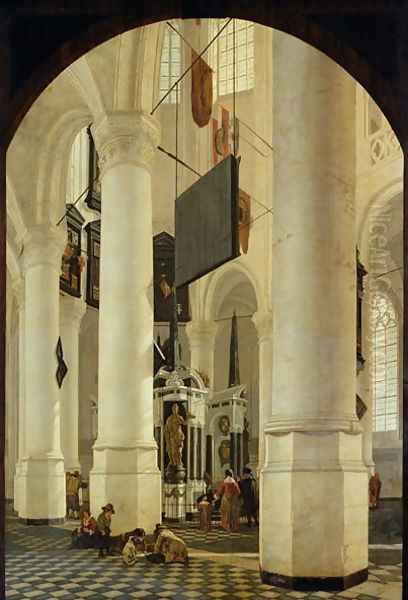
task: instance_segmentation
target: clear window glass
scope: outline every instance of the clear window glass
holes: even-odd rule
[[[394,308],[389,298],[377,293],[373,298],[371,307],[372,341],[372,369],[371,373],[373,394],[373,431],[396,431],[398,426],[398,324]]]
[[[252,22],[235,19],[235,86],[236,92],[248,90],[254,87],[254,37],[253,33],[254,25]],[[234,43],[233,30],[233,21],[223,31],[218,38],[210,48],[210,64],[215,73],[215,97],[233,93],[233,74],[234,54],[233,41]],[[209,30],[211,40],[227,21],[215,20],[211,20]]]
[[[163,42],[160,69],[160,99],[165,94],[181,75],[181,39],[176,32],[166,25]],[[176,103],[176,90],[173,90],[166,98],[163,102],[167,103]],[[172,24],[177,30],[179,26],[177,22],[172,22]]]

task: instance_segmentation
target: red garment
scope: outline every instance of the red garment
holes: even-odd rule
[[[240,503],[239,499],[240,491],[238,484],[232,477],[227,477],[217,490],[217,496],[222,496],[220,511],[221,511],[221,527],[228,531],[238,531],[239,527],[240,513]]]
[[[82,517],[81,521],[81,525],[80,529],[81,533],[84,533],[91,534],[95,532],[97,528],[97,524],[95,519],[91,516],[88,518]]]

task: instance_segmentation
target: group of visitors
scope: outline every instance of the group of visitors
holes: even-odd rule
[[[152,537],[153,544],[150,550],[147,538],[143,529],[136,529],[128,534],[118,537],[120,542],[119,546],[123,561],[128,566],[134,565],[140,552],[146,554],[146,558],[152,562],[179,562],[184,563],[188,562],[187,546],[184,541],[165,526],[157,524]],[[72,533],[71,548],[83,549],[88,548],[95,548],[99,550],[98,557],[103,558],[108,555],[114,554],[112,550],[111,519],[115,512],[113,505],[109,503],[102,507],[102,511],[96,520],[92,516],[86,508],[82,511],[80,527]]]
[[[233,473],[229,468],[225,472],[225,477],[222,483],[218,486],[217,490],[214,494],[209,484],[206,493],[199,497],[197,501],[200,517],[200,528],[204,531],[209,531],[211,527],[213,504],[220,501],[221,527],[227,531],[239,531],[240,519],[242,509],[246,516],[249,528],[252,526],[252,520],[258,526],[258,506],[256,481],[249,466],[243,469],[243,475],[238,482],[233,478]]]
[[[111,529],[111,517],[115,513],[113,504],[109,503],[102,507],[102,511],[96,520],[90,513],[88,509],[83,509],[81,515],[80,525],[79,529],[74,530],[72,534],[71,548],[85,549],[86,548],[96,548],[100,551],[98,557],[103,558],[110,553]]]
[[[233,478],[233,473],[229,468],[225,472],[225,477],[214,493],[211,488],[211,483],[207,481],[207,491],[197,501],[200,517],[200,528],[204,531],[209,531],[211,527],[213,505],[218,503],[221,515],[221,527],[226,531],[239,531],[241,511],[245,513],[250,528],[253,520],[258,525],[257,513],[258,509],[256,482],[250,467],[244,467],[243,475],[238,482]],[[188,563],[187,547],[184,541],[166,526],[158,524],[153,532],[152,543],[149,549],[148,538],[143,530],[138,529],[118,537],[120,542],[120,549],[124,563],[129,566],[135,563],[140,552],[145,553],[147,559],[153,562],[175,562]],[[106,503],[96,520],[87,508],[83,508],[81,512],[80,527],[72,533],[71,548],[98,548],[98,557],[103,558],[112,553],[111,520],[116,511],[111,503]]]

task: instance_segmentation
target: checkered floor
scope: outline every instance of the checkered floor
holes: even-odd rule
[[[215,524],[210,532],[205,533],[200,531],[196,522],[186,522],[183,526],[173,525],[170,526],[175,532],[178,531],[180,536],[184,539],[189,548],[206,551],[226,554],[230,554],[235,552],[246,553],[258,553],[259,544],[258,529],[257,527],[248,528],[247,523],[241,523],[240,531],[228,533],[221,528],[219,524]]]
[[[142,555],[135,566],[127,568],[123,564],[119,555],[99,560],[95,550],[67,550],[71,538],[66,529],[54,527],[29,527],[20,524],[11,517],[8,521],[6,547],[6,563],[7,599],[21,600],[33,598],[37,600],[66,599],[101,600],[108,599],[121,600],[139,598],[145,600],[194,600],[245,600],[275,598],[279,600],[293,600],[298,597],[310,600],[332,599],[385,600],[401,600],[401,564],[383,566],[371,564],[369,581],[348,591],[336,594],[320,592],[304,593],[274,588],[261,584],[256,567],[256,555],[251,560],[241,556],[240,534],[244,545],[256,541],[256,532],[249,530],[235,535],[234,542],[237,554],[214,553],[219,544],[225,544],[227,535],[217,530],[207,535],[197,531],[193,524],[177,532],[185,538],[190,549],[190,562],[188,566],[174,564],[166,565],[149,563]],[[207,545],[208,552],[196,550]]]

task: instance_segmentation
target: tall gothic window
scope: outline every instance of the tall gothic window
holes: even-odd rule
[[[252,22],[235,19],[235,45],[236,49],[235,58],[235,73],[236,79],[235,88],[236,92],[248,90],[254,87],[254,25]],[[212,67],[216,73],[216,95],[220,96],[233,93],[234,38],[233,29],[233,22],[231,22],[223,31],[211,47],[210,54],[210,62]],[[210,20],[210,39],[212,39],[222,27],[226,21],[216,20]]]
[[[160,67],[160,99],[179,78],[181,74],[181,40],[178,34],[168,26],[166,24],[163,42]],[[171,103],[176,103],[176,90],[173,90],[167,97],[164,102]],[[172,23],[175,28],[178,29],[177,23]]]
[[[398,419],[398,324],[394,308],[388,297],[376,293],[373,299],[372,304],[372,366],[373,412],[373,431],[397,431]]]

